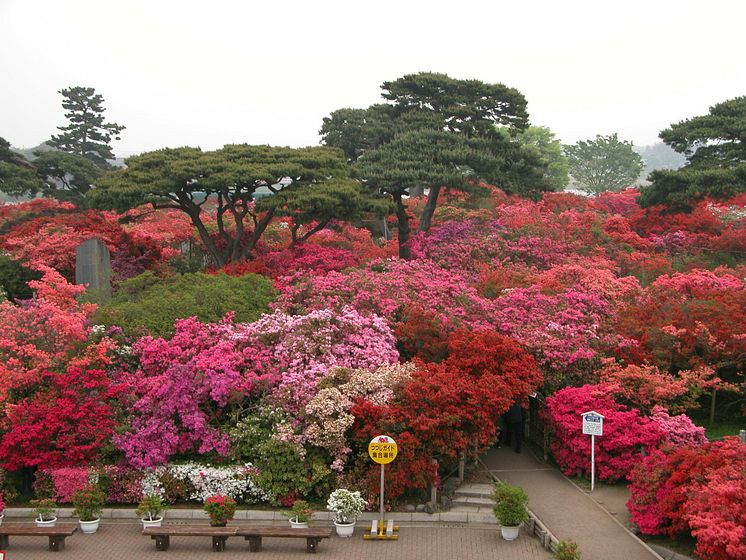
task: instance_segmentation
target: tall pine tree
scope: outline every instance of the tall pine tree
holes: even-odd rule
[[[65,117],[71,122],[66,126],[58,128],[62,133],[54,136],[46,143],[62,151],[83,156],[102,168],[109,168],[108,160],[115,159],[110,145],[113,138],[119,141],[119,135],[126,127],[113,123],[105,123],[103,114],[105,110],[103,106],[103,97],[92,88],[76,86],[64,89],[59,92],[63,97],[62,107],[66,110]]]

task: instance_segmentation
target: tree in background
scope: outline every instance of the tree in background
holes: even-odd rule
[[[349,170],[341,151],[329,147],[287,148],[243,145],[227,145],[218,150],[204,152],[198,148],[163,149],[127,158],[127,168],[110,172],[90,194],[96,205],[124,210],[148,202],[155,208],[174,208],[188,215],[216,267],[246,259],[255,247],[274,216],[279,213],[290,215],[300,214],[304,220],[310,219],[308,210],[298,205],[309,203],[307,189],[312,188],[314,195],[314,214],[320,222],[334,216],[340,220],[359,211],[359,188],[341,189],[339,181],[348,180]],[[255,203],[254,197],[260,187],[276,195],[282,191],[282,208],[274,201]],[[218,232],[213,231],[213,220]]]
[[[643,167],[642,159],[633,149],[632,143],[627,141],[620,141],[616,133],[609,136],[597,135],[595,140],[578,141],[575,145],[565,147],[565,153],[568,157],[571,175],[579,183],[582,190],[595,195],[605,191],[618,191],[633,184],[639,177]]]
[[[746,95],[722,102],[710,108],[709,114],[688,119],[675,124],[660,133],[660,139],[687,158],[687,165],[677,170],[664,170],[654,171],[649,178],[653,185],[643,189],[638,201],[644,207],[661,204],[689,211],[695,202],[704,198],[726,199],[746,191]]]
[[[0,191],[14,197],[35,197],[40,194],[43,196],[71,202],[81,206],[86,204],[85,194],[92,188],[93,184],[103,173],[102,169],[81,155],[53,150],[39,150],[34,152],[35,158],[31,162],[22,155],[12,150],[9,143],[0,137]]]
[[[103,97],[92,88],[76,86],[64,89],[59,92],[63,97],[62,106],[66,111],[65,116],[70,122],[67,126],[58,127],[62,134],[52,136],[48,143],[61,151],[82,156],[88,159],[101,168],[109,168],[108,160],[115,158],[110,145],[113,138],[119,141],[119,133],[126,128],[117,124],[104,122],[104,116]]]
[[[533,151],[540,162],[546,166],[544,177],[546,184],[546,190],[561,191],[566,187],[569,181],[569,162],[567,157],[563,154],[560,140],[556,139],[554,134],[548,127],[540,126],[530,126],[516,134],[515,140],[523,146]]]
[[[390,195],[396,207],[398,226],[399,254],[401,258],[410,258],[410,249],[407,244],[410,238],[410,218],[405,199],[414,188],[429,189],[428,198],[420,218],[419,231],[428,231],[441,189],[445,186],[465,191],[479,191],[479,179],[489,180],[499,176],[506,178],[510,172],[512,158],[517,152],[516,146],[510,142],[495,142],[482,138],[473,138],[441,131],[418,130],[405,133],[376,150],[368,152],[358,160],[357,169],[366,184],[376,191]]]

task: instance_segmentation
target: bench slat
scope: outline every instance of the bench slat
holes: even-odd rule
[[[0,535],[15,536],[71,536],[79,527],[75,524],[59,524],[54,527],[40,527],[30,524],[4,524],[0,526]]]
[[[274,537],[297,538],[308,538],[310,537],[322,539],[331,537],[331,529],[317,527],[301,529],[295,529],[288,527],[260,526],[254,527],[239,527],[236,535],[246,537]]]
[[[168,526],[143,528],[142,535],[159,536],[235,536],[238,529],[237,527],[222,527],[200,526]]]

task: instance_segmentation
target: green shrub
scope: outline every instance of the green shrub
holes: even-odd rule
[[[580,560],[581,556],[576,543],[570,540],[563,540],[558,543],[554,550],[553,556],[554,560]]]
[[[93,521],[99,518],[102,509],[105,504],[106,497],[101,489],[96,485],[90,484],[76,491],[72,498],[72,502],[74,507],[73,515],[80,518],[81,521]]]
[[[180,274],[161,279],[149,271],[136,277],[121,282],[111,302],[100,309],[96,321],[108,325],[117,325],[123,328],[128,335],[170,336],[173,332],[175,319],[195,316],[203,322],[217,322],[229,311],[235,312],[235,319],[239,322],[250,322],[255,320],[263,313],[268,311],[268,304],[274,299],[275,291],[270,280],[262,276],[251,274],[239,277],[229,276],[223,273],[212,275],[197,273]]]
[[[529,515],[527,510],[528,496],[526,492],[520,487],[512,486],[504,482],[499,482],[495,484],[494,494],[495,504],[493,510],[495,515],[500,524],[507,527],[513,527],[518,526],[529,519]]]
[[[33,290],[26,284],[32,280],[36,280],[40,279],[42,275],[37,271],[25,267],[18,261],[16,261],[5,255],[0,255],[0,292],[4,293],[8,300],[29,299],[33,296]],[[0,296],[0,300],[4,299]]]

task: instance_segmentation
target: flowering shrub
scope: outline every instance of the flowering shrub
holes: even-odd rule
[[[236,503],[234,499],[223,495],[218,494],[207,497],[204,502],[204,509],[210,518],[210,525],[215,526],[225,526],[228,521],[234,518],[236,507]]]
[[[334,519],[337,523],[344,524],[355,522],[366,506],[367,504],[358,491],[352,492],[346,489],[337,489],[331,493],[327,502],[327,509],[335,513]]]
[[[190,463],[166,465],[157,468],[143,478],[141,491],[142,495],[162,495],[167,502],[177,501],[174,496],[170,496],[164,487],[163,480],[167,478],[187,482],[192,491],[185,499],[205,501],[209,496],[218,494],[249,503],[268,500],[268,496],[257,486],[255,480],[259,472],[251,464],[227,466],[212,466],[190,462]]]
[[[590,465],[590,438],[582,433],[581,413],[596,411],[604,416],[604,436],[596,439],[595,463],[597,476],[604,480],[616,480],[628,477],[631,469],[641,459],[640,452],[644,449],[648,452],[658,445],[665,435],[657,423],[641,415],[638,411],[617,403],[605,393],[603,386],[585,385],[581,387],[562,389],[547,399],[547,417],[553,436],[550,441],[551,450],[561,469],[567,475],[589,475]]]
[[[706,444],[705,428],[695,425],[687,415],[683,414],[673,416],[669,415],[665,408],[655,405],[649,417],[652,421],[656,423],[663,433],[663,442],[671,445],[678,446],[687,445],[692,446]]]
[[[746,455],[739,439],[734,437],[695,447],[664,448],[653,452],[633,469],[630,487],[631,497],[628,504],[632,519],[644,534],[675,534],[679,532],[690,531],[697,541],[697,553],[704,558],[719,560],[730,560],[743,558],[746,551],[746,502],[743,497],[746,486]]]

